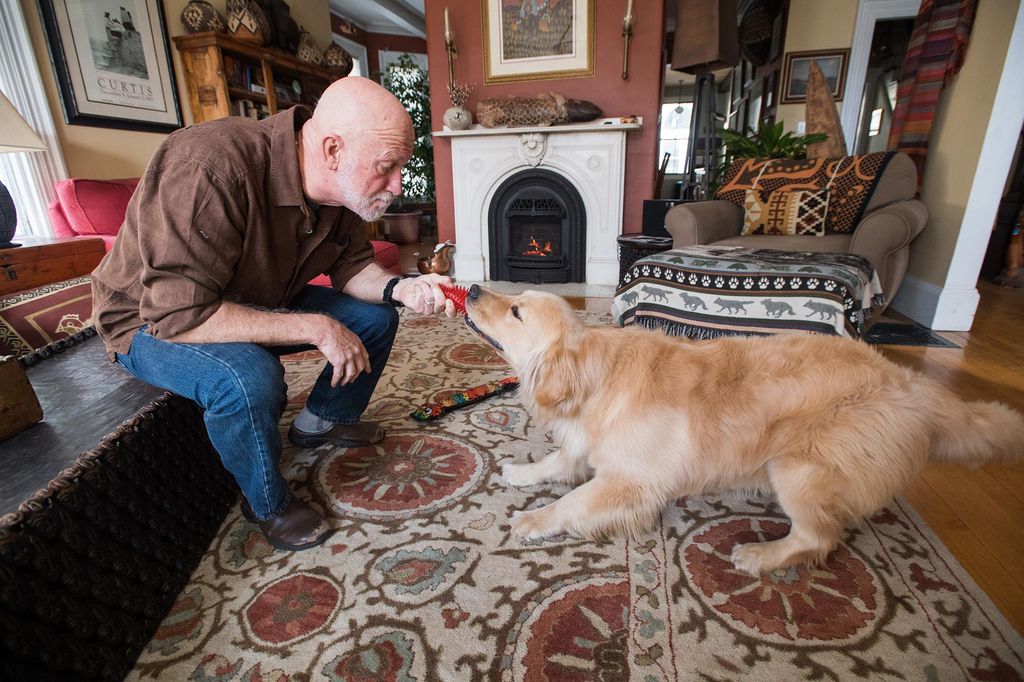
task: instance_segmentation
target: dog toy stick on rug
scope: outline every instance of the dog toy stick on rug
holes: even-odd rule
[[[417,421],[429,421],[434,420],[454,410],[474,404],[487,398],[513,389],[518,386],[518,377],[512,376],[493,382],[489,382],[454,394],[437,403],[425,403],[412,412],[410,416]],[[457,311],[466,314],[465,302],[469,290],[456,285],[439,285],[445,297],[452,301]]]
[[[437,403],[425,403],[412,412],[410,416],[417,421],[432,421],[454,410],[474,404],[492,396],[514,389],[518,386],[518,377],[512,376],[493,382],[489,382],[454,394]]]

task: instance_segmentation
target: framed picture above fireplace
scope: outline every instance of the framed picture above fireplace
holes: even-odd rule
[[[518,0],[481,0],[483,17],[485,73],[484,83],[592,77],[594,73],[594,0],[549,0],[545,3],[525,2]]]

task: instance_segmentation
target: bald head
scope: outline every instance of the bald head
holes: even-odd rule
[[[397,98],[377,83],[361,77],[345,77],[334,82],[323,93],[310,120],[304,124],[300,138],[299,156],[304,188],[308,197],[318,203],[347,206],[366,220],[375,220],[401,191],[401,168],[411,157],[414,139],[413,122]]]
[[[413,140],[413,129],[411,120],[400,101],[392,94],[374,81],[360,77],[345,77],[334,82],[323,93],[314,111],[312,121],[321,131],[344,135],[349,134],[359,135],[380,134],[396,137],[398,141],[404,141],[411,148]]]

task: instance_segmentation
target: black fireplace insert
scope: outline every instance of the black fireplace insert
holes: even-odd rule
[[[489,231],[490,276],[492,280],[518,281],[536,283],[584,282],[585,278],[586,218],[582,198],[569,180],[554,172],[541,169],[531,169],[515,174],[500,185],[491,202],[488,215]]]

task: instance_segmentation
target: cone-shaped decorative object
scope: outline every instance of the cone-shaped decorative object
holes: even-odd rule
[[[841,126],[840,119],[830,87],[822,71],[815,61],[812,61],[809,70],[806,103],[806,133],[825,133],[829,137],[825,141],[809,145],[807,151],[807,159],[826,158],[839,158],[847,155],[845,140]]]

